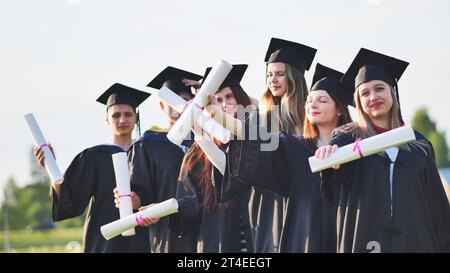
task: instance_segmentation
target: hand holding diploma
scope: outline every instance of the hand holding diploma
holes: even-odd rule
[[[33,114],[29,113],[24,116],[25,121],[31,135],[35,143],[35,145],[39,147],[43,152],[43,156],[41,157],[44,162],[45,167],[48,173],[53,184],[61,184],[63,181],[63,176],[57,164],[54,156],[52,152],[49,147],[49,145],[42,132]]]
[[[39,164],[42,168],[45,168],[45,155],[43,149],[39,146],[35,146],[33,149],[33,153]],[[52,146],[49,142],[48,146],[50,150],[51,151],[53,156],[55,157],[54,151]]]
[[[117,188],[119,195],[118,197],[122,199],[119,208],[120,218],[123,218],[133,213],[132,201],[131,194],[130,180],[128,166],[128,160],[127,153],[123,152],[112,154],[112,158]],[[122,233],[122,236],[131,236],[135,235],[135,230],[133,228]]]
[[[144,226],[145,227],[154,224],[158,222],[160,218],[159,217],[155,217],[153,218],[143,218],[141,223],[139,223],[140,226]],[[130,194],[132,202],[133,209],[137,209],[140,206],[141,202],[139,197],[135,192],[131,192]],[[115,205],[118,209],[120,205],[120,203],[119,191],[115,187],[113,191],[115,200],[114,199]],[[155,205],[153,204],[149,204],[151,205],[140,207],[138,211],[142,211],[148,207]]]
[[[132,201],[132,208],[134,209],[138,209],[141,205],[140,197],[134,192],[133,191],[129,193]],[[118,191],[117,187],[113,189],[115,206],[117,208],[119,208],[120,204],[119,189]]]
[[[364,157],[372,155],[392,147],[399,146],[409,142],[415,140],[415,133],[411,126],[404,126],[364,139],[365,140],[357,139],[354,143],[339,148],[328,146],[319,148],[316,152],[316,155],[309,158],[310,167],[313,173],[342,164]]]
[[[155,222],[156,218],[160,218],[178,212],[178,203],[176,199],[172,198],[163,202],[151,205],[144,208],[140,211],[102,226],[101,226],[100,230],[105,239],[109,240],[120,234],[125,231],[135,227],[138,225],[144,225],[147,223],[143,220],[153,218],[149,221],[146,222],[150,224]]]
[[[156,223],[160,220],[160,217],[150,217],[148,218],[143,218],[141,223],[138,225],[146,227]],[[148,208],[155,205],[156,204],[149,204],[151,205],[141,207],[140,206],[139,211],[143,211]]]

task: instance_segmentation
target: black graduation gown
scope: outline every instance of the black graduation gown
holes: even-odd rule
[[[286,201],[284,224],[280,241],[279,252],[293,252],[297,253],[312,252],[334,252],[336,237],[335,210],[336,206],[323,200],[320,187],[320,175],[312,173],[309,167],[308,159],[313,153],[302,139],[281,133],[273,137],[279,137],[279,147],[274,151],[261,151],[261,141],[254,140],[238,141],[232,142],[227,157],[227,171],[220,183],[216,183],[216,189],[223,202],[238,192],[247,184],[273,191],[284,197]]]
[[[274,192],[257,187],[252,187],[250,196],[249,207],[248,207],[250,215],[249,219],[252,233],[252,239],[254,243],[254,249],[255,253],[276,253],[278,250],[283,225],[285,201],[281,196]]]
[[[249,207],[249,217],[254,250],[255,253],[275,253],[279,252],[278,248],[279,248],[280,239],[284,223],[285,213],[285,209],[287,200],[275,192],[258,187],[252,187],[250,196]],[[256,113],[255,117],[259,117],[258,110]]]
[[[84,252],[141,252],[149,252],[148,239],[148,233],[143,227],[136,227],[136,235],[127,237],[120,236],[107,240],[101,235],[100,227],[116,220],[120,218],[119,211],[114,204],[113,190],[116,186],[114,169],[112,161],[112,154],[120,152],[124,152],[120,147],[113,145],[99,145],[87,149],[78,154],[67,169],[64,175],[64,181],[61,185],[61,189],[59,199],[53,191],[53,203],[52,216],[54,221],[58,221],[82,215],[90,202],[90,206],[84,226]]]
[[[391,213],[390,172],[390,160],[385,152],[370,156],[342,165],[338,171],[330,169],[322,172],[324,192],[339,200],[339,206],[337,218],[338,232],[338,252],[369,252],[373,251],[390,252],[450,252],[450,208],[434,160],[434,153],[431,143],[421,133],[416,132],[416,141],[400,146],[394,165],[392,189],[392,217]],[[344,126],[337,131],[330,143],[342,146],[352,143],[356,138],[349,126]]]
[[[176,192],[180,167],[184,156],[184,152],[182,148],[174,144],[168,140],[166,132],[157,132],[148,130],[143,135],[133,146],[131,150],[130,180],[132,191],[136,192],[141,199],[141,205],[147,205],[153,203],[159,203],[176,196]],[[150,225],[149,230],[151,253],[183,252],[185,243],[183,239],[178,237],[168,229],[168,225],[169,221],[168,217],[162,217],[157,224]],[[188,147],[191,145],[191,141],[184,141],[181,146]]]
[[[187,172],[185,176],[180,178],[177,191],[177,199],[179,203],[179,213],[175,214],[170,217],[170,228],[179,236],[190,242],[190,249],[186,249],[186,252],[211,253],[240,253],[242,248],[246,248],[248,252],[253,252],[253,245],[250,232],[248,208],[250,190],[249,186],[245,191],[240,192],[226,207],[218,207],[212,211],[202,208],[203,196],[203,191],[199,186],[199,181]],[[182,170],[191,155],[198,152],[200,148],[194,145],[187,153],[182,166]],[[200,171],[204,168],[198,164],[195,171]],[[212,176],[213,183],[218,172],[217,170]],[[241,244],[241,240],[245,240],[245,244]]]

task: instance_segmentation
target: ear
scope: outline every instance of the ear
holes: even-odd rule
[[[105,118],[106,124],[109,125],[110,125],[108,117],[108,113],[106,113]]]

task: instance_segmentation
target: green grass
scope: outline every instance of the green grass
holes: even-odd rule
[[[72,228],[62,229],[57,229],[45,232],[32,232],[23,230],[21,231],[9,231],[10,250],[5,250],[4,234],[0,232],[0,241],[1,245],[0,252],[25,252],[29,253],[46,252],[56,252],[60,253],[69,252],[80,252],[81,248],[83,232],[83,228]]]

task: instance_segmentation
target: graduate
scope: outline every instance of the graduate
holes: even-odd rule
[[[336,226],[335,222],[336,202],[324,199],[320,186],[320,174],[313,174],[309,168],[308,157],[313,155],[317,147],[327,144],[331,138],[332,131],[339,126],[348,123],[350,119],[347,105],[351,104],[352,97],[339,80],[344,74],[317,63],[311,90],[306,100],[305,107],[304,135],[299,137],[291,136],[283,132],[272,134],[279,139],[279,147],[273,151],[262,151],[261,146],[262,140],[240,140],[232,142],[227,156],[228,160],[227,167],[229,172],[225,174],[224,179],[217,179],[216,186],[217,191],[224,201],[240,191],[245,184],[261,187],[277,193],[286,199],[285,219],[279,248],[279,252],[303,253],[310,252],[335,252],[336,246]],[[259,126],[253,119],[249,122],[248,127]]]
[[[417,140],[358,160],[322,172],[324,192],[338,198],[339,208],[337,216],[338,238],[337,244],[339,252],[450,252],[450,208],[435,163],[434,151],[430,142],[419,132],[415,132]],[[362,48],[355,58],[342,79],[342,82],[350,84],[354,87],[354,99],[358,117],[357,121],[339,128],[328,146],[318,149],[315,157],[324,158],[338,147],[353,143],[358,139],[364,139],[403,126],[400,108],[398,88],[397,83],[408,65],[407,62]]]
[[[137,208],[142,205],[147,205],[164,201],[175,196],[178,182],[178,176],[183,158],[192,143],[192,140],[186,140],[179,146],[174,144],[168,140],[167,133],[179,117],[181,115],[164,102],[160,101],[160,106],[167,118],[168,122],[167,128],[159,128],[155,126],[145,132],[139,141],[134,144],[131,150],[130,181],[132,191],[135,193],[132,198]],[[170,66],[168,66],[155,77],[148,85],[148,87],[159,89],[165,86],[186,100],[192,99],[193,95],[191,89],[191,84],[200,80],[202,76]],[[169,219],[166,217],[157,222],[157,219],[146,219],[145,225],[152,224],[149,228],[151,252],[156,253],[179,252],[186,252],[186,244],[183,238],[179,238],[169,230],[168,225]],[[116,204],[118,207],[120,201],[118,197],[118,192],[115,190]],[[144,210],[147,206],[140,208]]]
[[[213,185],[214,181],[213,166],[196,142],[189,150],[184,158],[179,177],[179,182],[176,197],[179,202],[179,213],[170,216],[170,228],[180,237],[191,241],[191,249],[187,252],[210,253],[230,253],[253,252],[249,223],[248,207],[250,187],[224,203],[219,203],[216,197]],[[232,69],[214,96],[218,104],[220,104],[223,111],[236,117],[239,105],[246,107],[250,104],[250,99],[241,87],[240,82],[248,65],[233,65]],[[222,150],[226,149],[227,145],[215,141]],[[209,67],[204,76],[206,78],[210,70]]]
[[[276,38],[272,38],[266,53],[264,60],[267,64],[266,75],[266,85],[264,93],[261,99],[260,112],[263,124],[267,123],[266,128],[270,129],[271,120],[273,108],[275,105],[279,107],[278,120],[280,130],[291,135],[301,135],[303,128],[303,123],[305,115],[304,104],[308,94],[308,90],[304,74],[310,67],[313,61],[316,51],[316,49],[294,42]],[[278,252],[278,248],[283,225],[285,200],[276,193],[259,188],[253,188],[249,205],[251,213],[250,217],[255,253],[271,253]]]
[[[150,94],[135,89],[121,84],[115,83],[100,96],[97,101],[106,105],[106,122],[111,126],[112,136],[111,142],[86,149],[76,156],[64,174],[64,182],[59,185],[52,184],[52,196],[53,200],[52,215],[55,222],[79,216],[89,207],[84,227],[84,252],[113,252],[117,253],[132,252],[149,252],[148,233],[143,227],[136,227],[136,235],[127,237],[120,236],[107,240],[100,234],[100,227],[120,218],[119,211],[114,205],[114,200],[111,193],[116,186],[115,174],[112,159],[112,154],[120,152],[128,152],[130,147],[133,143],[132,132],[137,121],[137,108]],[[42,167],[45,159],[42,150],[36,147],[33,152]]]

